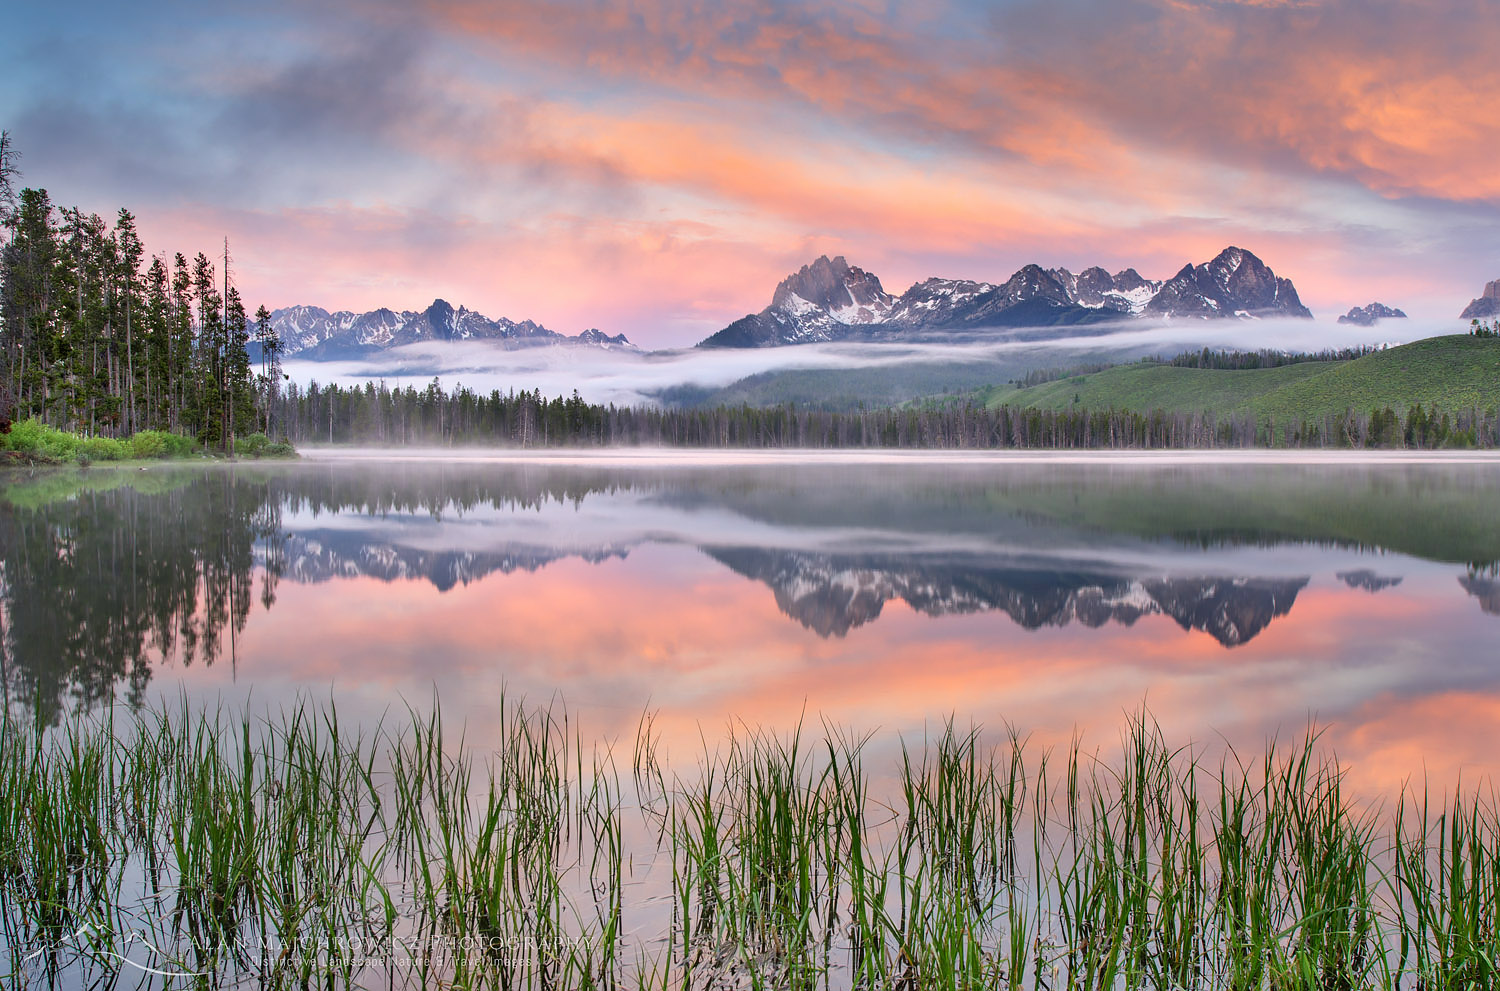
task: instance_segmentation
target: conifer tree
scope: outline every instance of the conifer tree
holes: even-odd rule
[[[249,326],[246,307],[229,275],[227,242],[221,271],[200,251],[191,264],[183,253],[155,255],[142,273],[146,252],[131,210],[119,209],[112,228],[103,218],[76,208],[57,210],[45,189],[26,188],[13,195],[16,156],[8,134],[0,132],[0,391],[0,421],[35,416],[49,425],[93,435],[126,435],[145,429],[187,430],[202,441],[232,451],[234,434],[254,429],[260,421],[259,389],[248,358]]]

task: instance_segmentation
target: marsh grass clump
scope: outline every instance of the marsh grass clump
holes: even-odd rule
[[[996,737],[952,723],[898,745],[831,725],[784,734],[737,725],[680,770],[667,765],[649,714],[640,720],[628,775],[562,708],[502,699],[482,751],[446,727],[438,708],[355,728],[326,703],[255,714],[179,704],[40,726],[13,712],[0,719],[0,917],[7,981],[16,987],[130,982],[158,988],[237,983],[282,987],[1030,989],[1475,989],[1499,987],[1500,823],[1492,795],[1457,789],[1439,805],[1411,789],[1388,806],[1355,799],[1336,758],[1312,732],[1288,748],[1274,743],[1252,759],[1174,747],[1144,712],[1130,719],[1117,748],[1039,752],[1013,730]]]

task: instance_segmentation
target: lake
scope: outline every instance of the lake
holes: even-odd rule
[[[1062,740],[1077,730],[1110,742],[1124,714],[1145,704],[1175,739],[1260,744],[1267,734],[1323,727],[1359,783],[1385,788],[1414,773],[1490,772],[1500,715],[1498,465],[1491,461],[1224,463],[1169,457],[975,460],[894,456],[883,461],[652,457],[399,459],[324,453],[294,464],[167,466],[10,487],[0,510],[9,701],[41,708],[48,718],[117,700],[330,698],[361,719],[434,701],[480,736],[500,694],[562,699],[603,735],[629,734],[648,709],[671,744],[689,746],[731,722],[786,729],[803,716],[907,734],[950,715]]]
[[[609,456],[323,451],[295,463],[185,464],[8,478],[0,502],[0,594],[7,707],[57,727],[113,710],[274,714],[333,703],[343,725],[367,732],[440,709],[449,734],[479,755],[514,752],[517,702],[565,714],[569,746],[641,769],[640,729],[650,727],[651,764],[690,779],[749,739],[785,739],[800,726],[815,739],[862,739],[876,792],[900,788],[892,763],[941,739],[949,723],[989,741],[1025,740],[1030,753],[1118,753],[1141,718],[1159,727],[1164,747],[1214,762],[1320,732],[1317,747],[1337,754],[1341,785],[1375,808],[1411,784],[1440,794],[1490,778],[1500,717],[1499,463],[1490,458],[1251,454],[1030,457],[613,454]],[[640,824],[623,829],[635,865],[616,874],[641,897],[625,913],[640,947],[668,947],[681,925],[659,855],[654,881]],[[860,963],[833,965],[845,986]]]

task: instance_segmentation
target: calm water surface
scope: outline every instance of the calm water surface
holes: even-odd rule
[[[1259,750],[1266,737],[1321,726],[1360,787],[1387,791],[1409,778],[1490,775],[1500,722],[1499,464],[952,463],[914,459],[891,464],[556,464],[477,460],[377,463],[323,455],[292,464],[150,468],[9,481],[0,498],[0,638],[8,703],[54,719],[111,703],[178,699],[280,707],[302,697],[336,699],[342,714],[365,722],[437,703],[480,746],[506,695],[561,700],[601,739],[630,742],[644,712],[653,711],[668,754],[698,752],[733,723],[782,729],[819,718],[896,739],[930,730],[949,715],[1063,744],[1076,730],[1101,747],[1115,741],[1128,713],[1145,705],[1175,741]]]

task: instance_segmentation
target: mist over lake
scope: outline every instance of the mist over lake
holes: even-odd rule
[[[622,406],[719,400],[713,392],[752,376],[766,377],[788,372],[819,372],[824,394],[843,396],[837,381],[840,372],[866,372],[876,381],[867,400],[902,399],[1003,382],[1039,368],[1064,368],[1082,363],[1172,355],[1201,347],[1298,350],[1334,349],[1398,343],[1462,329],[1456,321],[1411,319],[1367,327],[1301,320],[1207,321],[1186,319],[1166,324],[1103,324],[1086,333],[1005,329],[991,334],[943,334],[942,339],[892,343],[805,344],[792,347],[749,349],[696,348],[656,351],[578,346],[506,346],[490,342],[440,342],[404,345],[365,358],[319,361],[289,359],[284,367],[295,382],[352,386],[380,380],[390,387],[424,387],[435,378],[447,389],[462,385],[479,392],[539,389],[544,396],[569,395],[576,389],[586,401]]]

